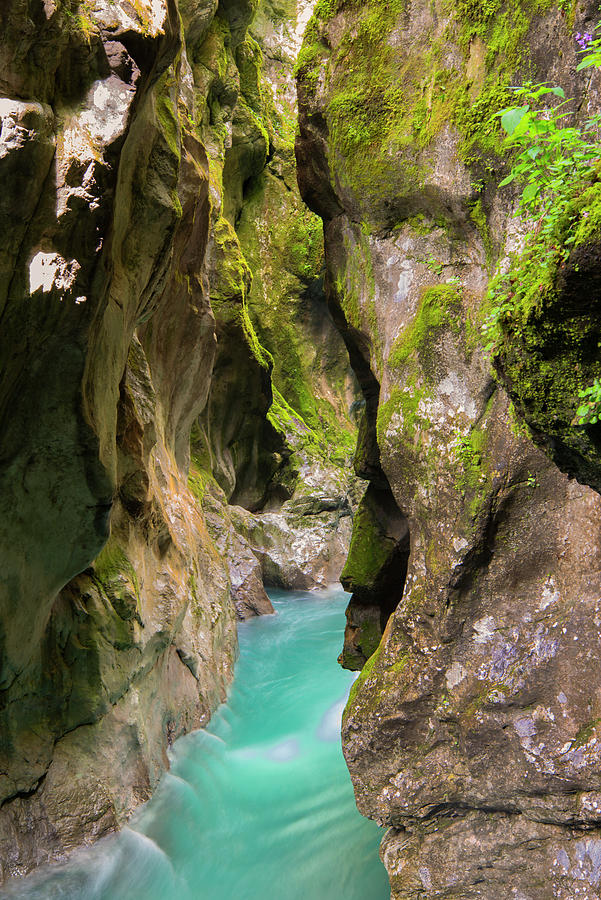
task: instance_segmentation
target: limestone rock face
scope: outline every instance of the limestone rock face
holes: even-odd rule
[[[252,276],[235,226],[243,216],[249,181],[261,177],[275,140],[268,132],[261,48],[247,30],[257,11],[256,2],[122,0],[6,0],[0,14],[0,562],[0,881],[117,828],[151,792],[168,763],[167,748],[180,733],[203,724],[226,694],[236,653],[236,617],[273,611],[263,586],[270,555],[267,538],[253,546],[236,520],[268,507],[273,511],[295,495],[303,461],[314,474],[313,455],[291,445],[281,419],[294,417],[284,395],[278,399],[279,418],[272,415],[274,359],[261,344],[248,311]],[[346,494],[315,480],[313,494],[326,498],[297,573],[309,586],[338,578],[350,532]],[[340,339],[331,379],[322,378],[323,390],[333,401],[331,420],[352,445],[353,427],[347,408],[355,394]],[[302,537],[277,520],[274,557],[291,559],[288,541]],[[300,293],[319,280],[321,263],[312,258],[295,284]],[[322,306],[323,342],[336,333]],[[285,58],[281,73],[291,72],[292,57]],[[313,432],[300,420],[292,431]],[[289,29],[298,25],[295,6]]]
[[[356,4],[337,2],[318,5],[299,57],[300,135],[297,144],[300,186],[306,201],[324,218],[327,299],[363,392],[365,404],[355,468],[371,483],[356,520],[344,582],[353,590],[342,662],[355,669],[369,657],[352,691],[343,721],[343,746],[361,812],[389,828],[381,850],[395,898],[520,898],[524,900],[598,896],[601,878],[596,860],[600,842],[598,745],[600,548],[601,502],[597,493],[571,479],[535,444],[495,380],[482,346],[483,300],[495,261],[521,241],[511,196],[496,188],[506,171],[494,111],[513,104],[509,85],[524,77],[561,84],[569,95],[583,96],[586,82],[577,80],[572,29],[581,30],[597,14],[593,3],[576,3],[573,21],[554,3],[531,7],[518,2],[482,9],[466,3]]]
[[[294,139],[297,114],[292,72],[303,29],[314,3],[292,0],[282,5],[264,1],[259,6],[245,40],[234,50],[241,94],[234,117],[231,141],[224,149],[223,213],[209,242],[211,302],[215,313],[218,345],[208,400],[193,430],[192,477],[216,542],[228,558],[234,601],[240,618],[265,608],[266,598],[261,582],[281,588],[315,588],[338,581],[347,554],[352,514],[362,489],[349,468],[357,430],[351,409],[357,400],[357,387],[343,342],[323,299],[323,234],[321,220],[302,203],[296,182]]]
[[[81,5],[8,2],[2,9],[0,177],[2,181],[1,487],[2,523],[1,659],[0,876],[17,873],[116,827],[151,792],[166,764],[166,747],[179,733],[204,723],[225,694],[237,649],[227,570],[210,539],[201,512],[187,486],[189,428],[206,400],[215,351],[215,330],[208,292],[206,249],[211,220],[208,155],[195,121],[194,85],[178,9],[165,3],[115,4],[100,1]],[[214,19],[215,9],[206,3],[206,26]],[[200,42],[206,29],[195,22],[195,39]]]

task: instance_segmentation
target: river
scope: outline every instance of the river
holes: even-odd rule
[[[73,855],[66,864],[51,866],[0,891],[2,897],[35,900],[263,900],[388,900],[389,891],[386,873],[378,857],[379,829],[358,814],[339,741],[340,718],[353,675],[339,668],[335,658],[341,645],[347,596],[340,589],[320,592],[271,592],[277,615],[246,621],[239,627],[240,655],[229,700],[218,709],[208,728],[178,739],[171,750],[171,766],[150,802],[141,808],[123,831]]]

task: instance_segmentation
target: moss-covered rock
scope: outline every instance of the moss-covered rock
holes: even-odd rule
[[[409,545],[409,534],[406,520],[398,508],[389,487],[376,487],[373,483],[368,486],[355,515],[349,555],[341,575],[341,584],[353,595],[346,612],[347,624],[341,662],[345,668],[360,669],[377,647],[389,617],[400,601],[405,580]]]
[[[343,720],[343,747],[361,812],[392,828],[382,848],[394,899],[413,900],[426,896],[481,896],[490,900],[515,891],[547,898],[578,893],[574,868],[551,867],[554,853],[572,861],[582,848],[570,827],[576,821],[596,830],[597,820],[566,799],[564,777],[590,798],[597,794],[596,757],[585,694],[573,685],[598,682],[598,633],[586,623],[598,598],[599,495],[570,481],[540,450],[518,418],[525,415],[535,437],[568,472],[593,470],[595,430],[572,425],[578,391],[597,376],[594,254],[596,227],[585,237],[586,221],[598,222],[590,197],[588,215],[570,222],[570,237],[579,240],[571,263],[560,269],[563,247],[538,247],[513,274],[510,254],[523,242],[511,194],[496,189],[508,169],[500,151],[497,110],[512,103],[511,86],[524,78],[562,84],[568,94],[582,99],[586,80],[577,73],[573,30],[587,30],[597,15],[594,4],[421,2],[410,4],[325,0],[317,5],[298,61],[300,120],[297,154],[302,194],[324,220],[327,298],[365,398],[357,465],[370,479],[376,521],[382,505],[378,493],[387,485],[408,527],[410,544],[402,597],[351,693]],[[490,309],[486,296],[491,269],[503,256],[513,297],[501,317],[496,363],[516,405],[493,380],[480,328]],[[356,517],[348,573],[369,573],[372,585],[387,566],[386,546],[362,514]],[[352,640],[364,628],[367,652],[374,649],[375,609],[351,605],[343,662],[361,664],[367,655]],[[573,754],[580,733],[589,741],[576,769]],[[527,833],[537,847],[524,859],[522,838]],[[507,815],[520,820],[521,838],[508,826]]]
[[[414,5],[409,16],[404,1],[383,3],[373,0],[359,5],[341,0],[323,0],[316,5],[297,64],[301,108],[320,108],[320,114],[301,117],[299,153],[303,155],[302,188],[311,206],[331,217],[336,204],[345,206],[372,229],[392,227],[412,216],[424,214],[456,219],[460,208],[466,217],[483,201],[486,208],[504,167],[499,121],[494,112],[512,104],[511,87],[518,77],[537,77],[538,66],[545,70],[543,55],[547,34],[567,42],[569,34],[568,17],[550,0],[511,0],[495,10],[494,5],[447,2]],[[308,137],[319,150],[311,161],[302,151]]]
[[[524,251],[516,257],[506,276],[499,276],[491,289],[492,302],[499,309],[494,337],[493,363],[519,414],[531,430],[532,435],[562,470],[599,490],[601,486],[601,446],[598,424],[581,425],[576,413],[581,403],[579,393],[601,377],[601,364],[598,353],[601,340],[601,312],[598,300],[601,285],[598,260],[601,237],[598,220],[598,186],[586,190],[567,210],[551,235],[530,238]],[[566,238],[573,248],[567,252]]]

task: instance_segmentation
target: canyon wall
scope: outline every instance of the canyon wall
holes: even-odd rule
[[[563,86],[573,116],[598,111],[598,76],[577,72],[576,32],[592,32],[599,16],[596,3],[509,2],[500,3],[319,0],[297,63],[300,131],[296,146],[301,193],[324,221],[327,299],[363,393],[365,404],[355,465],[370,484],[357,512],[343,583],[352,593],[341,663],[361,671],[343,716],[343,746],[360,811],[388,828],[381,848],[395,900],[466,898],[541,900],[598,897],[601,886],[601,784],[599,779],[601,502],[599,496],[599,425],[574,425],[579,391],[599,374],[597,186],[593,184],[547,253],[534,249],[521,269],[511,254],[523,247],[528,227],[515,217],[518,193],[497,187],[509,171],[497,111],[517,104],[511,86],[529,79]],[[481,328],[490,310],[487,287],[498,262],[508,274],[510,286],[492,358]],[[577,235],[567,262],[559,252],[568,236]]]
[[[255,1],[175,0],[8,0],[0,11],[0,318],[0,879],[20,873],[114,829],[150,794],[168,763],[168,747],[179,734],[203,724],[226,694],[236,654],[236,618],[272,611],[262,581],[309,586],[337,579],[348,544],[354,480],[343,473],[354,426],[347,413],[355,391],[342,343],[319,302],[323,264],[320,239],[304,250],[305,232],[320,234],[319,220],[304,209],[300,214],[303,232],[291,241],[302,246],[282,288],[266,289],[253,306],[262,267],[277,266],[290,247],[278,242],[270,264],[271,229],[296,222],[300,201],[294,183],[292,144],[295,110],[289,98],[285,126],[273,116],[275,74],[248,27],[258,11]],[[291,3],[283,19],[267,4],[257,17],[266,48],[276,27],[290,36],[289,56],[279,56],[279,78],[290,82],[299,20],[308,18],[306,4]],[[269,346],[266,315],[278,303],[282,319],[304,323],[287,358],[285,334]],[[324,373],[315,363],[309,339],[314,332],[331,351],[331,370]],[[287,179],[286,203],[276,199],[278,222],[265,198]],[[322,446],[318,409],[327,422],[337,461]],[[299,404],[300,390],[314,398],[315,422]],[[290,565],[294,540],[307,552],[295,567]],[[246,201],[267,209],[255,226]]]

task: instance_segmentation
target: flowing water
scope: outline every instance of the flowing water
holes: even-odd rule
[[[388,900],[389,890],[385,871],[378,857],[379,829],[358,814],[339,742],[340,717],[353,676],[339,667],[335,659],[342,640],[346,595],[339,591],[272,593],[277,615],[252,620],[239,626],[240,655],[230,699],[216,713],[207,729],[177,740],[172,750],[170,772],[164,776],[153,798],[120,833],[74,855],[66,865],[50,867],[0,893],[0,897],[28,900],[257,900]]]

